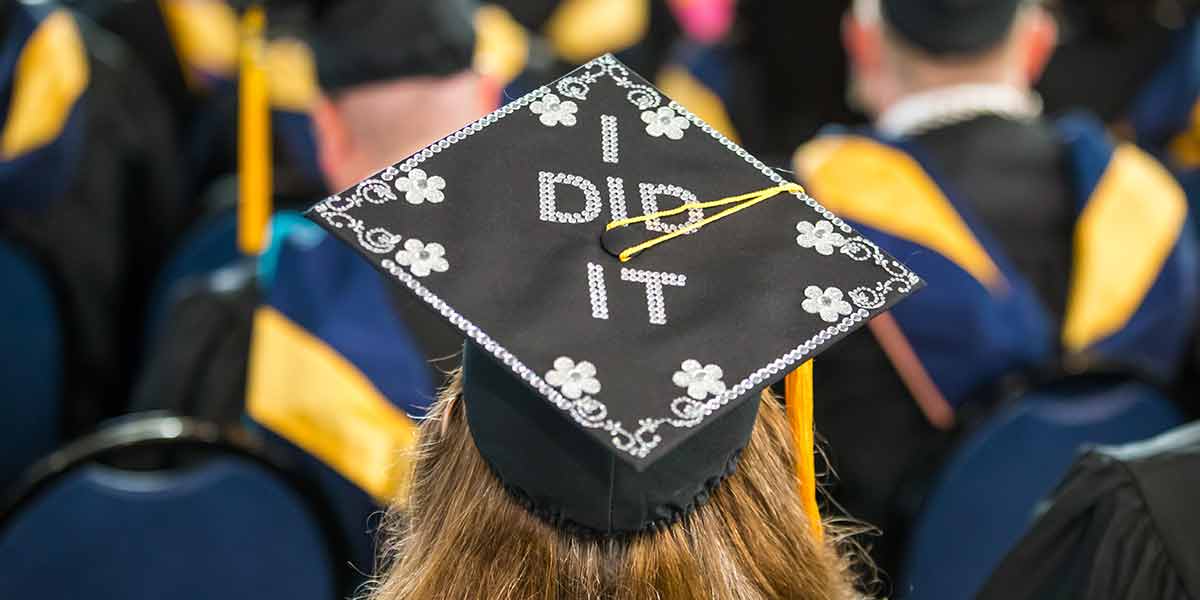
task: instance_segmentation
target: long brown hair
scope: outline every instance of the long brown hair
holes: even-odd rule
[[[797,489],[787,419],[777,399],[764,392],[755,429],[736,470],[713,494],[709,502],[675,525],[656,531],[614,538],[587,537],[555,529],[522,508],[501,485],[480,457],[469,432],[461,400],[461,379],[456,375],[422,426],[410,490],[403,509],[392,509],[383,531],[387,538],[378,577],[367,589],[372,600],[696,600],[838,600],[854,597],[851,567],[836,547],[841,540],[833,529],[826,533],[830,541],[820,545],[809,531]]]

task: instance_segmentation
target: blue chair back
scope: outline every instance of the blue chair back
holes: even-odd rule
[[[908,544],[897,597],[927,600],[959,600],[974,597],[1000,560],[1017,543],[1032,520],[1037,504],[1052,491],[1084,446],[1094,444],[1121,444],[1146,439],[1181,424],[1184,419],[1172,403],[1153,388],[1133,381],[1100,386],[1090,385],[1033,392],[993,417],[967,438],[948,462],[925,501]]]
[[[197,457],[193,448],[189,466],[137,471],[116,469],[82,457],[67,458],[76,465],[42,483],[0,522],[0,597],[63,600],[85,598],[203,600],[218,598],[229,600],[333,600],[345,594],[341,552],[330,541],[328,515],[322,514],[294,482],[252,455],[233,452]],[[184,420],[167,419],[163,429],[168,435]]]
[[[380,554],[381,528],[387,506],[382,505],[369,494],[320,459],[273,432],[247,419],[247,427],[254,431],[277,451],[286,456],[290,464],[318,486],[329,502],[338,526],[343,533],[347,560],[352,568],[351,586],[356,588],[367,581],[364,575],[373,571],[376,557]]]
[[[186,236],[163,270],[151,294],[145,340],[154,341],[181,289],[189,282],[211,275],[239,261],[242,257],[237,246],[237,217],[235,209],[228,209],[204,220]],[[297,212],[281,211],[272,216],[270,243],[259,258],[257,271],[267,285],[273,276],[282,241],[292,239],[302,244],[311,245],[319,241],[322,234],[320,228]]]
[[[0,489],[6,487],[27,467],[56,448],[60,440],[62,361],[62,335],[55,297],[37,266],[13,247],[0,240],[0,281],[4,282],[4,294],[0,294],[0,431]]]
[[[237,242],[236,209],[231,208],[220,212],[203,220],[187,233],[162,270],[152,291],[148,306],[147,340],[153,340],[156,333],[167,316],[174,294],[180,284],[195,277],[207,275],[232,264],[240,258]]]

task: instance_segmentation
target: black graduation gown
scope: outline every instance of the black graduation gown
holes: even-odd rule
[[[862,123],[865,119],[847,104],[848,70],[840,35],[842,18],[851,5],[850,0],[826,0],[819,2],[781,2],[774,0],[742,0],[738,5],[738,24],[729,41],[734,54],[742,58],[732,75],[734,88],[731,112],[746,147],[764,158],[787,156],[798,140],[808,140],[826,123]],[[803,35],[797,35],[798,27],[803,29]]]
[[[180,199],[177,157],[170,116],[154,85],[120,40],[85,20],[79,22],[88,53],[90,78],[85,97],[82,156],[65,192],[36,211],[18,207],[0,211],[0,235],[29,251],[47,272],[60,305],[65,341],[64,432],[68,437],[88,430],[99,420],[119,413],[126,407],[129,382],[142,327],[143,304],[150,282],[188,215]]]
[[[177,133],[183,133],[193,118],[199,99],[189,88],[171,37],[159,2],[131,2],[111,0],[75,0],[74,8],[120,38],[136,56],[160,92],[171,115],[171,120]]]
[[[1048,507],[1016,548],[1009,553],[978,596],[982,600],[1031,600],[1044,599],[1131,600],[1135,599],[1180,600],[1200,598],[1200,476],[1200,424],[1193,424],[1145,442],[1124,447],[1092,450],[1080,458],[1061,484]]]

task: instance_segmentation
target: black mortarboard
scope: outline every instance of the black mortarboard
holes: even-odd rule
[[[897,34],[910,43],[934,55],[962,55],[985,51],[1002,41],[1011,28],[1018,9],[1025,0],[881,0],[883,18]]]
[[[558,524],[604,534],[642,530],[680,518],[731,471],[755,421],[758,393],[919,286],[918,278],[782,177],[609,56],[604,55],[312,208],[310,216],[359,250],[389,278],[408,289],[465,334],[464,396],[469,424],[478,449],[503,483],[535,512]],[[605,231],[608,223],[717,199],[725,201]],[[676,236],[631,257],[622,250],[671,234]]]
[[[318,78],[322,88],[331,91],[361,84],[422,75],[448,75],[471,67],[475,43],[473,21],[477,3],[471,0],[310,0],[312,7],[312,44],[316,58]]]

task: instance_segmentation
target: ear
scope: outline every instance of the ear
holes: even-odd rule
[[[882,47],[881,32],[878,24],[863,21],[856,17],[851,10],[846,13],[842,21],[842,40],[851,65],[857,73],[871,73],[878,68],[882,59]]]
[[[1040,7],[1035,7],[1029,16],[1024,42],[1025,52],[1023,68],[1025,77],[1030,85],[1036,83],[1041,77],[1056,48],[1058,37],[1058,30],[1056,21],[1047,11]]]
[[[503,85],[495,77],[479,74],[475,76],[478,78],[477,86],[479,97],[479,115],[485,115],[493,111],[499,106],[500,100],[503,93]]]
[[[351,147],[349,130],[333,102],[323,95],[319,95],[312,108],[311,114],[316,142],[319,165],[327,182],[333,187],[338,187],[339,174],[345,169],[345,165],[350,161]]]

